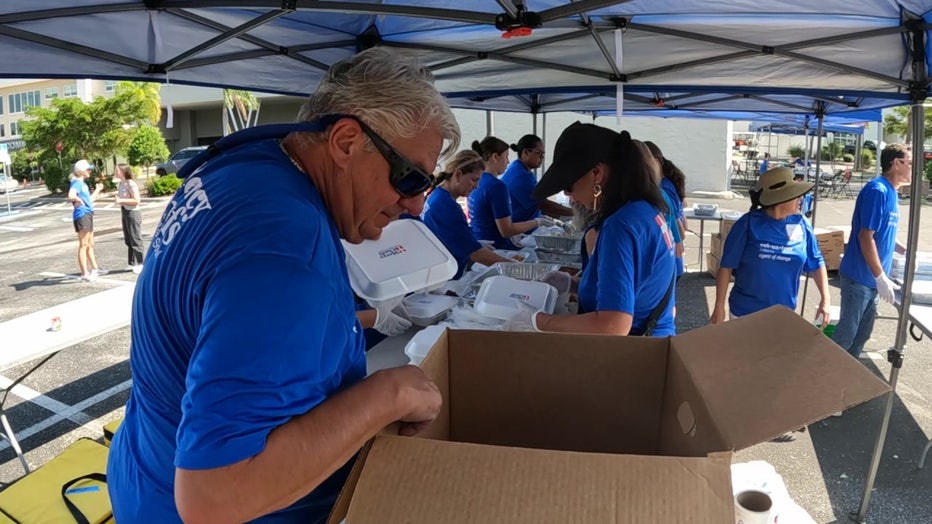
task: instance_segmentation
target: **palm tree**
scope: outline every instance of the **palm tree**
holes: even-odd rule
[[[136,98],[140,99],[145,108],[146,118],[151,125],[155,125],[160,121],[161,113],[160,84],[152,82],[120,81],[117,86],[117,90],[121,92],[129,92]]]
[[[883,115],[883,127],[884,135],[890,135],[903,136],[907,144],[911,143],[911,130],[908,122],[909,106],[899,106],[892,108]]]
[[[260,103],[253,93],[244,90],[224,89],[224,105],[227,111],[228,121],[230,126],[234,132],[256,125],[258,120]]]

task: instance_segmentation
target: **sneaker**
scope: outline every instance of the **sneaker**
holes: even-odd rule
[[[134,271],[134,270],[136,266],[131,264],[124,268],[124,271]]]
[[[92,282],[96,281],[98,277],[97,276],[94,272],[92,272],[81,276],[81,280],[88,282]]]
[[[132,267],[131,269],[134,274],[140,274],[143,268],[143,265],[141,264],[133,266]]]
[[[98,269],[93,269],[91,272],[92,275],[97,276],[107,275],[109,272],[108,270],[97,268]]]

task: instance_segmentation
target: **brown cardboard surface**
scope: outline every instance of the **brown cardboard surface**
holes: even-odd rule
[[[871,373],[813,326],[785,307],[775,306],[763,311],[718,325],[697,329],[673,338],[670,347],[680,355],[727,445],[726,449],[739,450],[772,438],[888,392],[890,387]],[[664,404],[676,403],[669,398]]]
[[[820,228],[815,228],[814,231],[819,247],[825,261],[827,270],[837,270],[840,265],[840,261],[843,254],[845,245],[844,232],[836,229]]]
[[[723,241],[727,239],[728,234],[730,233],[731,229],[737,220],[738,219],[730,219],[724,218],[720,224],[720,228],[719,233]]]
[[[711,237],[710,248],[710,252],[720,259],[723,251],[724,240],[720,234],[713,234],[709,236]]]
[[[616,337],[531,333],[520,335],[473,331],[458,331],[450,342],[450,389],[449,404],[451,424],[450,436],[453,441],[559,450],[645,454],[656,454],[668,345],[667,339],[646,337]]]
[[[586,522],[601,523],[682,522],[720,524],[734,521],[729,454],[707,458],[676,458],[565,452],[454,443],[399,437],[381,436],[374,441],[348,510],[347,522],[353,524],[408,522],[413,523],[549,523]]]
[[[706,265],[707,271],[711,276],[716,277],[720,266],[720,259],[717,255],[710,251],[706,253]]]

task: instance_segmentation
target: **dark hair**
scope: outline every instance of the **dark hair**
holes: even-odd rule
[[[487,136],[481,141],[473,141],[471,147],[472,150],[480,154],[483,160],[488,161],[493,154],[501,154],[509,150],[509,144],[506,142],[494,136]]]
[[[603,187],[602,203],[597,221],[601,223],[621,207],[630,202],[640,200],[646,201],[660,211],[665,214],[669,211],[659,186],[655,183],[651,168],[640,149],[636,147],[628,131],[622,131],[617,138],[613,153],[608,162],[610,174]]]
[[[119,163],[121,164],[117,164],[116,168],[120,170],[124,178],[128,180],[133,180],[134,176],[132,169],[130,166],[124,163]]]
[[[889,144],[882,150],[880,158],[880,163],[882,171],[885,172],[891,168],[895,159],[900,158],[905,158],[905,155],[909,148],[902,144]]]
[[[650,141],[643,142],[648,148],[653,156],[657,159],[660,164],[663,177],[669,179],[673,183],[680,200],[684,200],[686,196],[685,186],[686,182],[686,176],[673,162],[663,156],[663,153],[657,145]]]
[[[537,145],[543,141],[535,135],[527,134],[522,137],[516,144],[511,144],[509,147],[519,155],[525,150],[530,149],[534,149]]]

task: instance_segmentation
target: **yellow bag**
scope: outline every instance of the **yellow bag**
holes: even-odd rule
[[[112,511],[106,483],[107,447],[90,439],[79,439],[60,454],[38,469],[16,481],[0,493],[0,511],[9,521],[0,518],[0,523],[45,524],[75,523],[80,524],[94,524],[113,523]]]
[[[123,418],[119,418],[103,426],[104,444],[109,447],[112,441],[114,435],[118,428],[122,422]],[[0,524],[2,524],[1,520]]]

